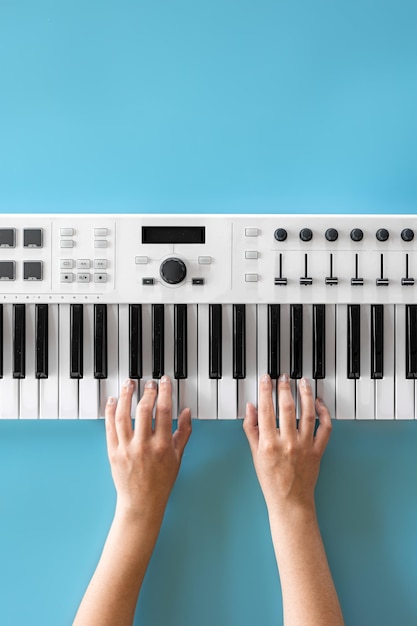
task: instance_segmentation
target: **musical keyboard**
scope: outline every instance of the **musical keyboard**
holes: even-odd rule
[[[0,417],[4,419],[94,419],[102,417],[107,396],[118,397],[124,380],[129,377],[136,382],[136,401],[141,396],[146,380],[168,374],[173,382],[173,416],[188,405],[195,419],[235,419],[244,417],[246,401],[257,403],[258,378],[267,371],[275,383],[281,371],[289,373],[295,398],[297,381],[303,376],[312,380],[313,390],[326,401],[333,419],[415,419],[417,415],[417,256],[414,215],[109,215],[0,215]]]

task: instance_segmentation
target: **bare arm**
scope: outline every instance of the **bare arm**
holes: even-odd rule
[[[99,562],[76,615],[72,626],[132,626],[136,605],[143,579],[160,530],[167,502],[178,473],[184,449],[191,433],[190,409],[185,409],[179,417],[177,430],[172,434],[171,382],[168,377],[162,377],[158,393],[155,381],[148,381],[143,395],[137,407],[134,431],[130,417],[133,388],[133,381],[125,381],[117,407],[115,400],[108,402],[106,408],[106,431],[108,452],[113,478],[117,492],[117,503],[114,518]],[[156,400],[155,427],[152,429],[152,413]]]
[[[244,427],[250,446],[257,474],[267,505],[273,543],[281,581],[285,626],[343,626],[344,620],[328,564],[317,520],[314,499],[314,489],[319,473],[320,461],[331,433],[331,419],[324,404],[313,398],[311,387],[308,380],[302,379],[299,385],[302,412],[297,430],[295,408],[288,377],[285,373],[280,378],[278,387],[279,425],[277,429],[272,397],[272,385],[269,376],[262,377],[259,388],[259,409],[248,403]],[[319,426],[314,436],[316,410],[319,418]]]

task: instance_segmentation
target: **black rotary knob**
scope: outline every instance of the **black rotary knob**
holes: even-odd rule
[[[286,230],[282,228],[277,228],[274,233],[274,237],[276,240],[281,242],[286,240],[287,238],[287,232]]]
[[[363,232],[361,229],[357,228],[351,230],[350,236],[352,241],[357,242],[361,241],[363,238]]]
[[[310,228],[304,228],[300,231],[299,235],[300,239],[305,242],[312,240],[313,234]]]
[[[383,242],[383,241],[387,241],[389,237],[389,232],[387,229],[383,228],[377,230],[376,235],[377,240]]]
[[[186,267],[183,261],[178,258],[172,257],[163,261],[160,267],[160,275],[164,281],[170,284],[177,284],[183,281],[186,275]]]
[[[401,235],[402,240],[406,242],[412,241],[414,237],[414,231],[411,229],[407,228],[402,230]]]
[[[337,230],[333,228],[328,228],[325,233],[325,237],[327,241],[332,242],[336,241],[338,237],[338,232]]]

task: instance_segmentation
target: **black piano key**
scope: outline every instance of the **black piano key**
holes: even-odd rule
[[[325,304],[315,304],[313,307],[313,379],[325,379]]]
[[[70,378],[80,379],[83,378],[83,304],[72,304],[70,307]]]
[[[414,305],[406,305],[406,379],[417,379],[417,305],[413,304]]]
[[[13,309],[13,378],[25,378],[25,338],[26,334],[25,327],[25,304],[14,304]]]
[[[268,307],[268,373],[271,379],[277,379],[280,374],[280,304],[269,304]]]
[[[233,378],[238,379],[244,379],[246,376],[246,321],[245,312],[246,314],[245,304],[237,304],[233,306]]]
[[[360,379],[360,305],[348,305],[347,316],[347,379]]]
[[[218,379],[222,378],[222,304],[210,304],[209,307],[209,379]]]
[[[164,373],[164,304],[152,304],[152,339],[153,361],[153,370],[152,377],[159,379]]]
[[[187,305],[183,304],[176,304],[174,307],[174,375],[175,379],[183,379],[187,378],[188,372],[187,367]]]
[[[37,304],[35,310],[35,319],[36,331],[35,329],[36,336],[35,340],[36,344],[36,352],[35,377],[39,379],[44,379],[48,378],[48,304]]]
[[[303,339],[303,304],[294,304],[290,306],[290,377],[294,379],[298,379],[302,377],[303,361],[302,349]]]
[[[3,304],[0,304],[0,379],[3,378]]]
[[[107,339],[107,304],[95,304],[94,307],[94,378],[99,379],[105,379],[108,375],[108,362]]]
[[[142,311],[141,304],[131,304],[129,307],[129,377],[132,379],[141,379],[143,375],[142,344]]]
[[[371,379],[382,379],[384,374],[383,375],[384,365],[383,361],[384,345],[384,309],[383,305],[371,305]]]

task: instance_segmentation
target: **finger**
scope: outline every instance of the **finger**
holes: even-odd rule
[[[118,440],[115,423],[116,401],[115,397],[109,397],[106,404],[105,411],[106,438],[107,443],[107,447],[109,455],[116,448],[118,444]]]
[[[259,439],[259,435],[258,418],[256,409],[254,405],[250,403],[247,403],[246,408],[246,413],[243,422],[243,428],[249,443],[250,448],[253,456],[258,448]]]
[[[170,379],[167,375],[163,375],[160,380],[159,389],[156,405],[155,418],[155,434],[159,437],[166,439],[172,437],[172,384]]]
[[[148,439],[152,434],[152,426],[153,410],[157,396],[157,383],[153,380],[148,380],[145,385],[143,394],[136,408],[135,423],[135,437],[142,439]]]
[[[291,436],[292,437],[296,435],[296,418],[294,401],[291,390],[289,376],[285,372],[278,378],[278,396],[279,418],[279,429],[282,436],[287,437]]]
[[[332,427],[331,417],[327,408],[323,401],[320,399],[316,399],[316,409],[319,419],[319,425],[315,436],[314,445],[317,449],[321,456],[323,454],[331,435]]]
[[[258,418],[259,434],[261,436],[269,436],[276,433],[277,428],[276,419],[273,403],[272,394],[272,382],[270,376],[266,374],[261,377],[259,384]]]
[[[304,440],[313,441],[316,418],[316,414],[314,400],[311,385],[309,380],[305,378],[301,378],[298,387],[301,404],[301,414],[298,428],[299,434]]]
[[[177,428],[173,435],[173,439],[175,448],[180,452],[180,456],[182,457],[185,447],[191,435],[192,430],[191,411],[189,408],[185,408],[180,414],[178,418]]]
[[[133,433],[131,417],[131,410],[132,396],[134,388],[133,380],[127,379],[121,389],[120,397],[116,408],[115,419],[116,430],[119,442],[125,443],[131,440]]]

